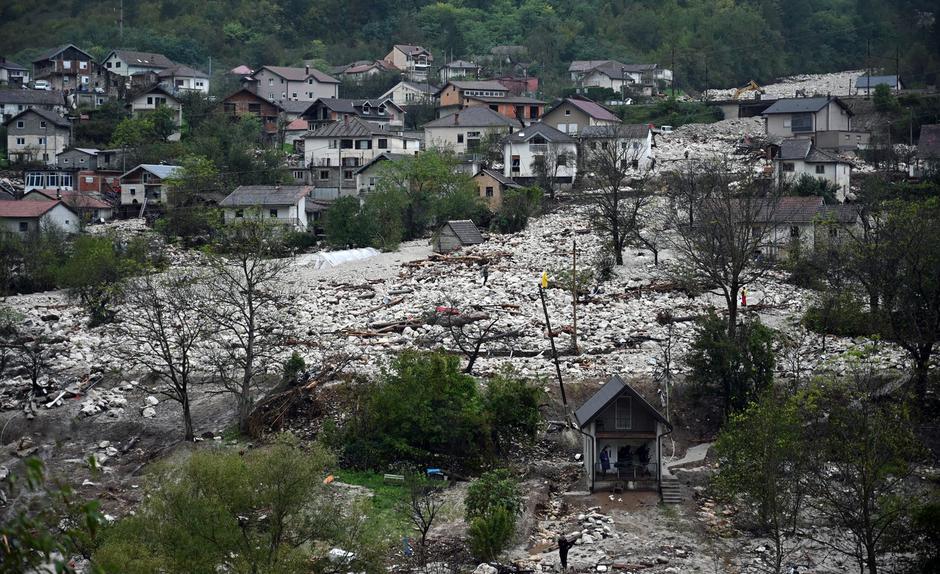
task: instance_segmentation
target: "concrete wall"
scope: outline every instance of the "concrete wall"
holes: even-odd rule
[[[444,126],[446,127],[430,127],[425,129],[425,143],[426,147],[432,147],[440,149],[449,149],[457,153],[465,153],[469,150],[467,144],[471,132],[476,132],[480,134],[480,138],[485,139],[487,133],[510,133],[510,126],[493,127]],[[462,136],[462,142],[458,142],[458,136]]]
[[[77,233],[79,230],[79,216],[63,205],[59,204],[39,218],[0,218],[0,230],[11,233],[18,234],[35,233],[43,226],[48,225],[54,225],[68,233]],[[25,230],[21,225],[25,224]]]
[[[565,152],[568,156],[567,165],[559,167],[556,173],[556,178],[573,180],[577,171],[577,144],[573,142],[562,144],[539,144],[507,142],[504,146],[504,175],[511,177],[531,178],[537,176],[533,164],[537,156],[555,153],[559,155]],[[519,171],[513,171],[512,156],[519,156]],[[537,151],[544,148],[546,151]]]

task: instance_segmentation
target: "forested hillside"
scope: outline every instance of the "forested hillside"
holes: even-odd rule
[[[384,56],[392,43],[418,43],[430,48],[439,59],[486,53],[495,45],[525,45],[535,71],[551,86],[562,77],[568,61],[575,59],[613,58],[632,63],[653,61],[676,68],[680,86],[702,88],[707,78],[710,85],[732,86],[753,79],[764,82],[784,74],[820,72],[865,67],[869,42],[873,65],[893,72],[898,51],[902,76],[908,84],[935,83],[940,63],[940,36],[937,32],[936,3],[931,0],[585,0],[454,0],[442,2],[423,0],[177,0],[124,1],[123,39],[119,32],[120,0],[85,2],[77,0],[6,0],[0,4],[0,54],[27,62],[43,48],[71,41],[102,55],[110,48],[122,47],[163,52],[171,58],[205,68],[211,56],[216,70],[238,64],[297,63],[302,59],[319,60],[323,65]]]

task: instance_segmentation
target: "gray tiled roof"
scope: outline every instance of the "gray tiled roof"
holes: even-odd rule
[[[777,157],[781,160],[788,160],[805,159],[809,153],[812,146],[812,141],[807,138],[800,138],[798,139],[786,139],[782,141],[780,148],[780,152]]]
[[[28,89],[9,89],[7,90],[0,90],[0,104],[51,105],[65,105],[64,93],[60,91],[30,90]]]
[[[322,137],[326,138],[343,137],[366,137],[372,135],[387,135],[391,137],[396,135],[385,130],[376,124],[365,121],[355,116],[350,117],[346,116],[342,121],[338,121],[327,124],[305,134],[303,138],[315,138]]]
[[[451,220],[446,223],[444,227],[449,227],[454,233],[460,241],[462,245],[473,245],[483,243],[483,238],[477,226],[470,220]]]
[[[625,392],[636,398],[641,406],[646,408],[654,418],[670,427],[669,423],[659,411],[651,405],[618,375],[613,375],[610,380],[606,383],[575,412],[575,419],[580,428],[584,427],[606,408],[613,400]]]
[[[391,160],[392,161],[399,161],[415,157],[413,155],[387,152],[383,152],[367,163],[358,168],[354,172],[356,175],[366,171],[367,169],[381,161]]]
[[[29,108],[18,113],[10,118],[8,125],[14,121],[17,118],[25,114],[34,113],[57,126],[64,127],[68,127],[72,124],[68,119],[52,111],[39,108]]]
[[[499,127],[516,125],[508,118],[487,107],[479,106],[472,106],[451,114],[424,124],[423,128],[452,127]]]
[[[263,185],[244,185],[237,188],[218,204],[223,207],[246,206],[275,206],[294,205],[303,197],[309,195],[311,190],[310,186],[285,186]]]
[[[544,123],[538,122],[530,125],[521,130],[515,132],[507,139],[511,142],[518,143],[526,142],[537,135],[552,143],[576,143],[574,138]]]
[[[139,168],[143,169],[163,180],[174,175],[176,171],[180,169],[180,166],[159,164],[141,164],[136,166],[121,176],[122,178]]]
[[[585,126],[579,131],[579,136],[583,138],[612,138],[635,139],[644,139],[649,135],[650,129],[649,124],[619,124],[615,125],[605,125]]]
[[[898,83],[898,77],[894,75],[878,76],[871,76],[863,75],[856,79],[855,83],[855,87],[859,89],[873,88],[879,85],[886,85],[892,88],[896,88]]]
[[[488,169],[483,167],[476,175],[485,174],[491,177],[503,185],[507,187],[517,188],[521,186],[512,179],[513,178],[508,177],[497,171]]]
[[[50,59],[69,48],[73,48],[81,52],[87,56],[90,61],[94,58],[87,52],[78,47],[73,44],[64,44],[48,50],[42,53],[33,60],[34,63]]]
[[[129,65],[151,67],[164,69],[176,66],[174,62],[162,54],[156,53],[144,52],[125,50],[113,50],[112,52]]]
[[[762,113],[769,115],[793,113],[805,113],[816,112],[822,109],[831,101],[835,102],[851,113],[848,109],[838,98],[816,97],[809,98],[790,98],[777,100]]]
[[[499,82],[494,80],[453,80],[448,83],[462,90],[475,90],[498,91],[509,91],[509,89]]]
[[[321,83],[340,83],[338,80],[310,66],[309,70],[304,67],[266,66],[262,69],[266,69],[290,81],[305,81],[308,77],[312,77],[317,81]],[[253,76],[257,74],[261,70],[257,70]]]
[[[27,68],[14,62],[7,60],[3,61],[0,61],[0,69],[15,70],[27,70]]]
[[[613,122],[621,122],[620,118],[613,112],[604,106],[586,98],[580,97],[569,97],[559,101],[543,115],[547,115],[562,105],[566,103],[575,107],[595,119]]]

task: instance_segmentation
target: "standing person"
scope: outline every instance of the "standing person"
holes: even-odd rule
[[[605,446],[600,455],[600,460],[603,474],[606,475],[610,467],[609,446]]]
[[[483,286],[487,286],[486,285],[488,278],[488,266],[484,265],[482,269]]]
[[[561,568],[562,573],[567,571],[567,560],[568,552],[572,544],[565,535],[560,535],[558,538],[558,545]]]

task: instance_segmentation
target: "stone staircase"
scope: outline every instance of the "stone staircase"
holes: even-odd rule
[[[681,504],[683,500],[682,487],[677,478],[673,476],[663,475],[661,483],[661,496],[663,504]]]

